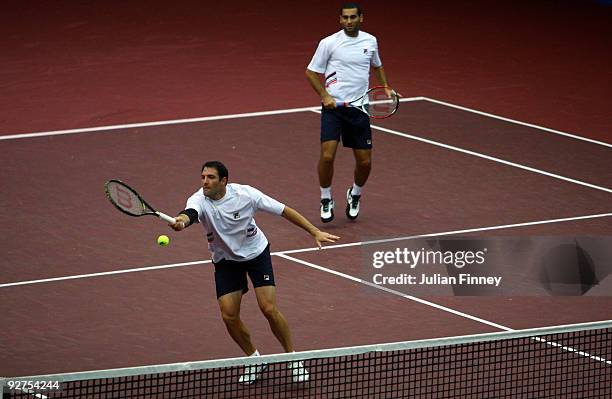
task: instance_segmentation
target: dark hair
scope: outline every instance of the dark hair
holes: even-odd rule
[[[202,171],[206,168],[213,168],[217,170],[219,176],[219,180],[221,180],[224,178],[228,178],[228,171],[225,165],[219,161],[208,161],[203,164],[202,168],[201,172]]]
[[[351,9],[356,8],[357,10],[357,15],[360,16],[362,15],[362,10],[358,3],[348,2],[350,3],[343,3],[343,4],[340,10],[340,14],[342,15],[342,11],[345,9]]]

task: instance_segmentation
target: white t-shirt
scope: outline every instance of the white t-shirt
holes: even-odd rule
[[[321,40],[311,61],[307,68],[316,73],[325,74],[325,88],[337,102],[350,102],[362,96],[368,90],[370,66],[379,67],[383,65],[380,59],[376,37],[361,30],[356,37],[350,37],[342,30]]]
[[[219,200],[213,200],[205,196],[202,189],[198,190],[187,200],[186,209],[192,208],[198,212],[198,220],[204,228],[209,248],[213,256],[213,262],[218,262],[223,259],[239,261],[244,261],[252,259],[259,255],[268,246],[268,241],[263,232],[259,230],[255,222],[254,215],[258,209],[276,215],[282,215],[285,205],[250,186],[231,183],[226,185],[226,195]]]

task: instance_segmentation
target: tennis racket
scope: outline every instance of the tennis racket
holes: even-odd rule
[[[148,215],[153,215],[171,224],[177,223],[176,222],[175,218],[157,211],[150,205],[132,188],[120,180],[112,179],[105,183],[105,189],[106,195],[109,200],[117,209],[126,214],[131,216],[138,217]]]
[[[382,86],[377,86],[366,91],[364,95],[357,99],[350,102],[338,103],[335,105],[338,107],[353,107],[359,109],[374,119],[382,119],[387,118],[396,113],[399,107],[399,95],[393,91],[391,97],[387,97],[386,87]]]

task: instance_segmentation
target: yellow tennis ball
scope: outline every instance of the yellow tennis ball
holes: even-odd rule
[[[170,241],[169,237],[166,235],[160,235],[157,240],[158,245],[162,246],[166,246],[169,245]]]

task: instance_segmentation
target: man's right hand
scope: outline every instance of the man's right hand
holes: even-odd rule
[[[180,231],[185,229],[189,223],[188,217],[186,215],[182,214],[175,218],[176,222],[173,224],[169,224],[169,225],[172,229],[176,231]]]
[[[322,103],[324,108],[328,109],[332,109],[336,108],[336,103],[332,96],[328,94],[327,94],[322,97]]]

